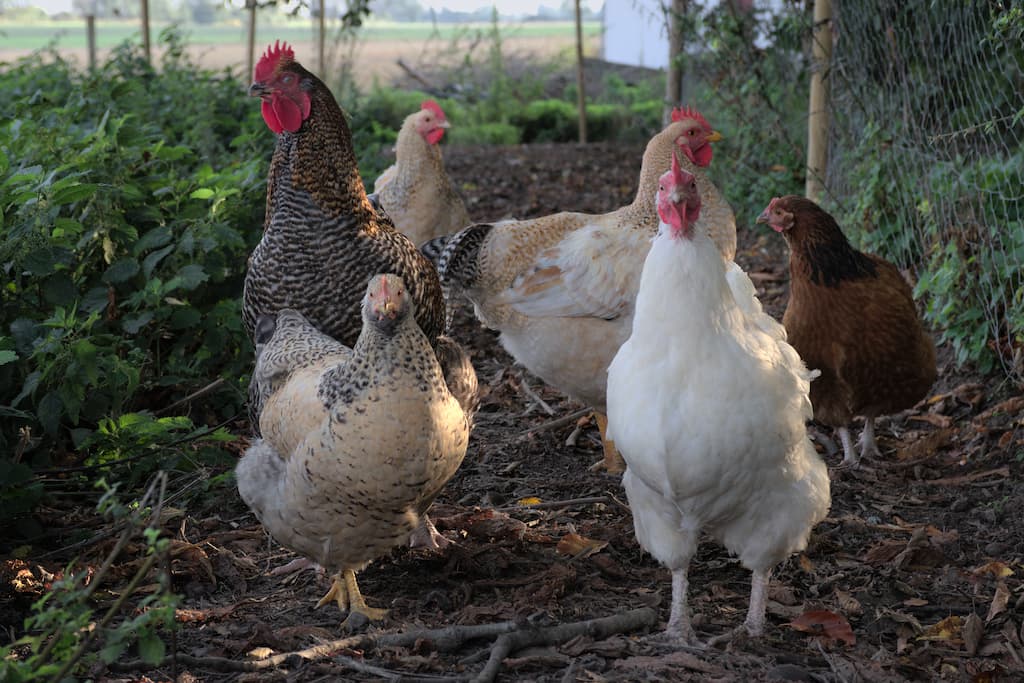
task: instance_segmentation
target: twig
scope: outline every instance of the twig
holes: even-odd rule
[[[424,86],[429,91],[433,92],[437,89],[428,80],[413,69],[400,58],[396,60],[397,65],[409,76]]]
[[[501,511],[540,509],[546,509],[566,507],[574,505],[585,505],[611,502],[607,496],[592,496],[579,498],[555,501],[545,501],[531,504],[507,506],[496,509]]]
[[[217,389],[226,382],[222,377],[217,379],[205,386],[165,407],[155,411],[153,415],[158,416],[169,412],[180,406],[185,404]]]
[[[341,638],[298,651],[278,654],[260,660],[240,661],[218,657],[198,657],[182,654],[178,654],[179,665],[204,668],[222,672],[255,672],[273,668],[293,658],[312,660],[328,657],[334,652],[345,649],[372,650],[382,647],[408,647],[420,640],[431,641],[435,650],[442,652],[458,650],[467,641],[479,638],[491,638],[515,630],[519,626],[514,622],[499,622],[501,623],[464,626],[451,626],[440,629],[418,630],[405,633],[373,635],[363,634]],[[119,672],[152,670],[166,666],[170,661],[169,655],[160,663],[155,665],[137,660],[110,664],[110,670]]]
[[[521,377],[518,382],[519,388],[527,397],[533,401],[546,413],[550,416],[554,415],[557,412],[548,404],[530,387],[525,378]]]
[[[538,425],[527,430],[520,434],[519,439],[526,438],[531,435],[559,428],[569,424],[579,419],[579,418],[593,411],[589,408],[583,408],[556,419]]]
[[[528,647],[540,645],[558,645],[580,635],[587,635],[596,639],[603,639],[615,633],[628,632],[655,625],[657,620],[657,613],[652,608],[639,608],[618,615],[560,625],[547,628],[526,628],[499,636],[483,669],[475,679],[473,683],[489,683],[494,681],[500,671],[503,660],[515,651]]]

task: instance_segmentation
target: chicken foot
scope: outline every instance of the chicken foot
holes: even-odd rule
[[[358,587],[354,570],[347,569],[335,574],[332,578],[332,585],[328,592],[320,599],[316,606],[317,609],[332,601],[336,602],[341,611],[348,611],[348,615],[342,623],[342,627],[347,627],[355,614],[359,614],[371,621],[381,620],[386,616],[387,610],[369,607],[366,603]]]
[[[604,454],[603,459],[591,465],[589,469],[592,471],[603,469],[612,474],[619,474],[625,471],[626,467],[626,463],[616,448],[613,441],[608,439],[606,435],[607,429],[607,419],[606,415],[595,411],[593,414],[599,430]]]
[[[427,514],[423,514],[420,519],[420,524],[412,533],[409,538],[409,547],[412,548],[422,547],[431,550],[438,550],[452,544],[452,542],[440,533],[436,528]]]
[[[767,589],[771,571],[770,569],[752,571],[751,590],[747,615],[743,624],[729,631],[709,639],[707,646],[712,647],[746,637],[756,638],[761,636],[764,631],[767,601]]]
[[[706,646],[697,637],[691,623],[688,606],[688,571],[686,567],[672,571],[672,600],[670,610],[669,620],[662,638],[669,641],[702,649]]]
[[[874,430],[875,426],[875,421],[873,417],[867,417],[859,440],[860,452],[856,450],[849,427],[838,427],[838,432],[843,445],[844,457],[840,467],[854,469],[860,467],[863,458],[879,458],[881,454],[876,442]]]

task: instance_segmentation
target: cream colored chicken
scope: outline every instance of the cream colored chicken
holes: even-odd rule
[[[392,548],[409,540],[429,505],[458,468],[467,450],[470,418],[449,391],[432,348],[413,318],[414,305],[403,281],[397,275],[378,275],[370,281],[363,304],[363,330],[351,350],[319,332],[295,310],[285,309],[274,318],[263,316],[256,327],[260,351],[254,375],[263,409],[259,411],[262,437],[254,441],[235,469],[240,494],[276,541],[318,563],[334,574],[332,587],[316,606],[335,600],[341,609],[373,619],[382,619],[386,611],[368,607],[358,589],[355,573]]]
[[[419,112],[407,116],[399,132],[396,145],[396,163],[384,171],[375,181],[374,192],[398,229],[417,245],[434,238],[456,232],[471,222],[462,199],[453,187],[444,167],[439,142],[450,125],[441,107],[434,100],[425,100]]]
[[[670,124],[650,140],[645,150],[636,197],[631,204],[603,215],[564,212],[541,218],[472,225],[450,238],[439,258],[439,272],[448,294],[461,289],[474,304],[477,317],[486,325],[500,331],[502,344],[516,359],[543,380],[599,411],[597,422],[604,436],[607,368],[621,344],[630,336],[634,305],[644,260],[660,223],[654,207],[660,175],[668,168],[676,151],[684,168],[695,175],[700,192],[709,207],[704,224],[726,263],[732,261],[736,246],[735,219],[726,201],[699,168],[711,162],[711,143],[721,138],[697,111],[677,109]],[[603,464],[609,471],[622,472],[623,462],[606,440]]]

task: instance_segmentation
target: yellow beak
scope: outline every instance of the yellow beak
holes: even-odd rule
[[[717,142],[723,139],[721,133],[713,130],[706,139],[707,142]]]

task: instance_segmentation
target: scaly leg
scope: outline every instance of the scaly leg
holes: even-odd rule
[[[421,516],[419,525],[410,536],[409,541],[410,548],[422,547],[433,550],[443,548],[453,543],[438,531],[428,516],[425,514]]]
[[[668,638],[681,641],[690,646],[703,647],[693,630],[689,615],[687,594],[688,590],[688,583],[687,568],[683,568],[672,571],[672,600],[669,619],[665,633]]]
[[[855,468],[859,466],[861,456],[856,450],[848,427],[844,426],[837,429],[843,446],[844,456],[843,460],[840,466],[846,468]]]
[[[616,448],[613,441],[606,438],[607,426],[607,419],[606,415],[594,411],[594,416],[600,433],[604,455],[603,460],[597,462],[590,466],[590,470],[594,471],[602,468],[613,474],[623,473],[626,468],[626,463]]]
[[[763,634],[765,622],[767,593],[767,588],[771,569],[753,571],[752,582],[748,611],[744,624],[749,635],[757,638]]]
[[[315,608],[319,608],[333,601],[335,601],[341,611],[348,611],[350,602],[350,595],[343,578],[343,572],[332,575],[332,585],[328,592],[320,599]]]
[[[293,573],[306,569],[310,569],[320,571],[324,569],[317,563],[308,558],[300,557],[273,569],[268,574],[274,576]]]
[[[354,614],[361,614],[369,620],[374,621],[383,619],[387,614],[387,610],[367,606],[363,597],[358,587],[354,570],[345,570],[342,572],[349,599],[349,613],[341,627],[346,627]]]
[[[874,417],[866,417],[865,424],[860,439],[860,447],[861,445],[860,457],[876,458],[880,458],[881,454],[875,439],[874,428]]]

